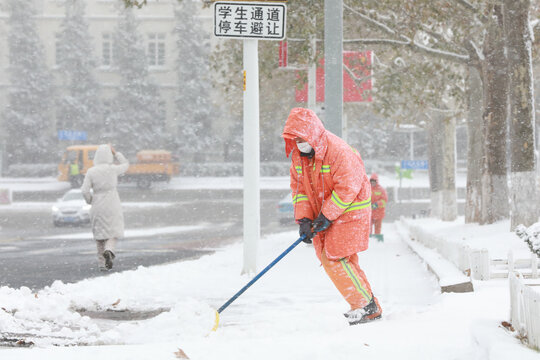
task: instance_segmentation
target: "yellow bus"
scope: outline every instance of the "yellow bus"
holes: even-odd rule
[[[171,177],[179,174],[179,164],[171,153],[165,150],[142,150],[137,153],[137,161],[134,163],[130,162],[130,166],[125,174],[119,177],[119,180],[123,182],[135,182],[139,188],[149,188],[153,182],[160,181],[170,181]],[[93,157],[99,145],[75,145],[67,147],[58,168],[59,172],[58,181],[69,181],[74,188],[81,186],[84,176],[89,168],[93,166]]]

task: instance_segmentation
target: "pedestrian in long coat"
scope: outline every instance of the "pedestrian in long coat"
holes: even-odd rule
[[[313,111],[302,108],[293,108],[288,117],[282,135],[285,141],[286,154],[291,157],[290,182],[295,210],[295,219],[300,226],[300,234],[306,236],[306,242],[311,242],[311,237],[317,255],[328,275],[344,298],[350,305],[350,310],[345,315],[351,325],[370,321],[381,317],[382,311],[365,275],[359,266],[357,253],[366,250],[368,246],[371,217],[371,188],[360,154],[340,138],[324,128],[323,124]]]
[[[92,205],[90,214],[93,236],[97,246],[98,261],[100,270],[111,270],[115,256],[115,252],[116,240],[124,237],[124,220],[119,195],[117,190],[118,176],[126,172],[129,166],[129,162],[121,153],[117,152],[109,145],[100,145],[95,154],[92,167],[86,173],[81,189],[84,197],[87,203]],[[118,164],[113,163],[115,157]]]

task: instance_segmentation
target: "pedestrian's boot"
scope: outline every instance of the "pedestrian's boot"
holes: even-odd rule
[[[105,259],[105,268],[108,270],[112,269],[113,265],[113,261],[115,257],[114,253],[113,252],[109,250],[105,250],[103,254],[103,256]]]
[[[363,308],[351,310],[344,314],[348,321],[350,325],[355,325],[372,321],[382,318],[382,310],[378,302],[377,297],[373,296],[369,304]]]
[[[384,235],[382,234],[376,234],[375,237],[376,237],[378,242],[384,242]]]

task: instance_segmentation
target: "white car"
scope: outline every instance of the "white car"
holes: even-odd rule
[[[53,222],[55,226],[59,226],[65,224],[81,225],[90,223],[90,213],[91,205],[87,204],[80,189],[72,189],[65,193],[52,207]]]

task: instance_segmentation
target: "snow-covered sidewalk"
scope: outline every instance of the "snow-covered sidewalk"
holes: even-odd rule
[[[235,244],[197,260],[145,268],[71,284],[56,283],[33,295],[29,289],[0,288],[0,332],[39,335],[29,339],[37,345],[29,349],[0,349],[0,359],[87,359],[104,358],[127,359],[174,359],[177,348],[182,348],[191,359],[326,359],[506,359],[511,358],[536,359],[539,354],[526,348],[500,326],[501,321],[507,320],[509,308],[507,280],[475,282],[475,292],[460,294],[450,293],[440,294],[436,278],[427,271],[421,260],[410,251],[392,226],[385,227],[385,243],[371,242],[369,251],[360,254],[360,262],[383,306],[383,319],[373,323],[350,327],[342,315],[348,308],[319,265],[311,246],[301,244],[222,313],[220,326],[216,332],[210,332],[214,317],[212,308],[219,307],[248,281],[249,277],[240,275],[242,264],[242,243]],[[117,321],[93,319],[78,314],[74,309],[93,311],[117,310],[146,311],[158,309],[170,309],[151,319],[138,321]],[[286,232],[262,238],[259,249],[261,270],[297,238],[297,232]],[[84,344],[89,346],[56,347],[52,344]]]

